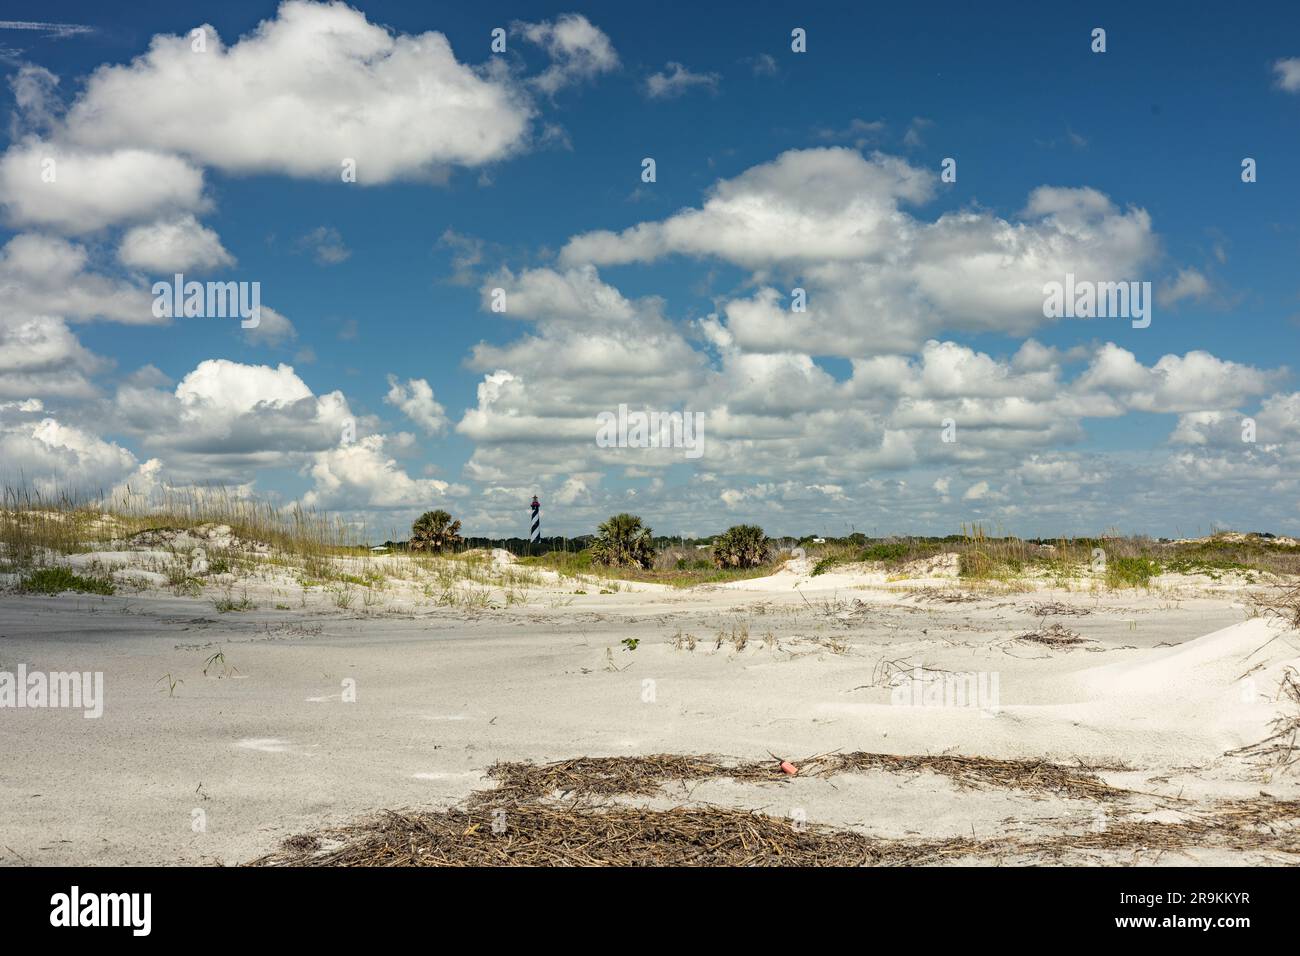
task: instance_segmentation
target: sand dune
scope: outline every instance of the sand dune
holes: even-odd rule
[[[288,835],[349,822],[382,807],[446,808],[494,785],[484,774],[497,760],[547,762],[575,757],[692,754],[768,764],[835,752],[919,757],[945,755],[1094,767],[1098,781],[1129,794],[1116,800],[953,777],[928,765],[869,762],[827,775],[664,782],[655,794],[613,796],[616,802],[652,808],[706,804],[757,809],[886,839],[1004,841],[961,851],[955,863],[1040,860],[1041,844],[1126,821],[1183,820],[1239,799],[1296,800],[1300,786],[1278,757],[1231,753],[1270,737],[1300,706],[1283,692],[1289,668],[1300,668],[1300,634],[1249,612],[1241,586],[1228,592],[1179,583],[1149,592],[1042,586],[951,595],[959,583],[941,561],[913,578],[855,566],[814,577],[798,564],[765,578],[687,590],[627,581],[616,589],[537,570],[525,585],[462,580],[454,587],[489,591],[480,604],[437,603],[392,555],[372,563],[389,574],[344,608],[329,585],[308,586],[279,566],[222,576],[197,596],[172,595],[148,576],[148,549],[83,556],[133,585],[112,596],[0,594],[0,669],[103,671],[105,715],[92,721],[71,710],[12,710],[0,722],[7,771],[0,780],[0,857],[5,863],[240,863],[271,851]],[[1295,843],[1286,827],[1274,843],[1181,847],[1170,857],[1123,840],[1114,848],[1069,847],[1064,859],[1089,862],[1295,862]],[[223,594],[242,596],[244,610],[217,610]],[[1055,621],[1063,629],[1046,643],[1030,638]],[[490,562],[495,575],[516,570],[500,557]]]

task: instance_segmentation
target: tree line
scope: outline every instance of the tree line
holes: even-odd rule
[[[443,509],[423,513],[414,521],[409,542],[386,542],[387,546],[400,548],[404,546],[410,551],[440,553],[470,547],[503,547],[515,554],[540,553],[557,550],[590,550],[592,561],[606,566],[646,569],[652,568],[659,549],[672,539],[656,538],[639,516],[626,513],[615,514],[599,525],[596,534],[573,538],[551,537],[535,543],[523,538],[502,539],[466,538],[461,533],[461,522]],[[771,560],[775,545],[759,526],[742,524],[733,526],[714,538],[710,546],[711,559],[718,568],[752,568]]]

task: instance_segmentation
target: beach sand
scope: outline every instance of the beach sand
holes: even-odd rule
[[[733,761],[801,761],[820,754],[957,755],[1099,766],[1097,779],[1133,794],[1119,801],[957,780],[942,772],[887,767],[847,773],[665,782],[659,793],[614,799],[653,808],[703,804],[746,808],[894,840],[972,839],[989,847],[953,857],[954,863],[1277,864],[1300,860],[1289,821],[1277,841],[1154,849],[1130,838],[1113,848],[1077,847],[1045,855],[1042,841],[1142,821],[1178,823],[1241,800],[1300,799],[1300,776],[1272,756],[1231,753],[1264,740],[1300,709],[1280,688],[1300,661],[1300,633],[1253,613],[1244,583],[1166,575],[1149,590],[1110,590],[1085,582],[1062,588],[1043,582],[975,591],[959,588],[951,562],[933,562],[900,576],[864,564],[813,577],[800,561],[769,577],[688,590],[647,583],[600,584],[537,570],[525,585],[459,584],[491,592],[474,606],[441,606],[413,581],[397,579],[402,556],[377,560],[394,577],[341,606],[334,589],[302,586],[274,568],[181,598],[163,588],[143,551],[75,556],[82,565],[115,561],[120,593],[111,596],[0,594],[0,670],[103,672],[104,715],[91,720],[75,709],[0,709],[0,862],[7,864],[239,864],[273,851],[286,836],[346,824],[380,809],[448,807],[494,785],[484,772],[497,761],[549,762],[582,756],[711,755]],[[249,610],[220,612],[214,598],[248,598]],[[975,699],[943,699],[949,686],[971,689]]]

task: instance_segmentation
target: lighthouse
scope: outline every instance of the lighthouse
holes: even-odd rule
[[[531,523],[530,542],[535,543],[540,543],[540,504],[537,496],[534,494],[531,504]]]

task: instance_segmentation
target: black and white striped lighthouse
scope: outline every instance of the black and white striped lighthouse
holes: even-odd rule
[[[540,504],[537,496],[534,494],[531,504],[531,526],[530,541],[533,543],[540,543]]]

